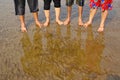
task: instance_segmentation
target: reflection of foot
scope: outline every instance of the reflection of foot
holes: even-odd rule
[[[83,26],[83,24],[82,20],[78,20],[78,24],[79,26]]]
[[[46,28],[48,26],[50,22],[48,21],[47,21],[43,24]]]
[[[91,26],[91,21],[90,23],[89,21],[85,23],[84,26],[86,29],[90,24]]]
[[[70,23],[70,19],[67,19],[64,21],[64,25],[68,25]]]
[[[25,24],[21,24],[21,31],[23,32],[27,32],[27,30],[25,26]]]
[[[58,20],[56,20],[56,22],[57,24],[62,25],[64,23],[62,21]]]
[[[38,21],[35,22],[37,27],[41,28],[42,26],[42,24]]]

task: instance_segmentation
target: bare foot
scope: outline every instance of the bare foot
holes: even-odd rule
[[[83,23],[81,19],[78,20],[78,25],[81,26],[83,26]]]
[[[62,25],[64,23],[62,21],[58,20],[56,20],[56,22],[57,24]]]
[[[104,28],[103,27],[99,27],[97,31],[99,32],[103,32],[104,30]]]
[[[27,32],[27,30],[25,24],[21,24],[21,31],[23,32]]]
[[[97,31],[99,32],[103,32],[104,30],[104,24],[101,24]]]
[[[38,21],[35,22],[37,27],[41,28],[42,26],[42,24]]]
[[[85,23],[84,26],[86,29],[90,24],[91,26],[91,21],[90,23],[89,21]]]
[[[66,25],[68,25],[70,23],[70,19],[66,19],[63,24]]]
[[[47,21],[43,24],[46,28],[48,26],[50,22],[48,21]]]

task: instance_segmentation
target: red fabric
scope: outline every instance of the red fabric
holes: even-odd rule
[[[90,6],[91,8],[96,7],[101,7],[103,11],[104,10],[112,9],[111,3],[112,5],[112,0],[100,0],[94,1],[96,0],[90,0]]]

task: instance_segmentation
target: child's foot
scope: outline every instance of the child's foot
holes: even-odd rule
[[[41,28],[42,26],[42,24],[38,21],[35,22],[37,27]]]
[[[66,19],[63,24],[66,25],[68,25],[70,23],[70,19]]]
[[[43,24],[45,28],[46,27],[48,26],[50,22],[48,21],[47,21]]]
[[[78,25],[81,26],[83,26],[83,23],[81,19],[78,20]]]
[[[56,20],[56,22],[57,24],[62,25],[64,23],[62,21],[58,20]]]
[[[104,24],[100,25],[100,26],[97,31],[99,32],[103,32],[104,30]]]
[[[90,23],[89,21],[85,23],[84,26],[86,29],[90,24],[91,26],[91,21]]]
[[[27,30],[25,24],[21,24],[21,31],[23,32],[27,32]]]

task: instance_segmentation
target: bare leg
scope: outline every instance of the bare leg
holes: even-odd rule
[[[67,9],[67,17],[65,21],[64,20],[64,25],[68,25],[70,22],[71,14],[71,10],[72,10],[71,6],[68,6]]]
[[[50,10],[44,10],[45,15],[46,19],[46,20],[44,24],[45,27],[49,25],[50,21]]]
[[[83,11],[83,7],[81,6],[78,7],[78,13],[79,11],[78,15],[79,14],[78,20],[78,24],[79,26],[83,26],[82,15]]]
[[[95,15],[97,11],[97,8],[93,9],[93,7],[90,11],[90,13],[88,23],[87,21],[84,25],[86,29],[92,22]]]
[[[56,20],[56,22],[60,25],[64,24],[63,23],[60,19],[60,8],[55,8]]]
[[[104,30],[105,21],[107,17],[108,13],[108,10],[106,10],[102,12],[101,15],[101,21],[99,29],[98,27],[98,32],[103,32]]]
[[[27,32],[27,30],[25,24],[24,15],[20,15],[19,17],[21,25],[21,31],[23,32]]]
[[[39,21],[38,18],[38,12],[34,12],[36,13],[33,13],[34,19],[35,21],[35,23],[40,29],[42,25]]]

